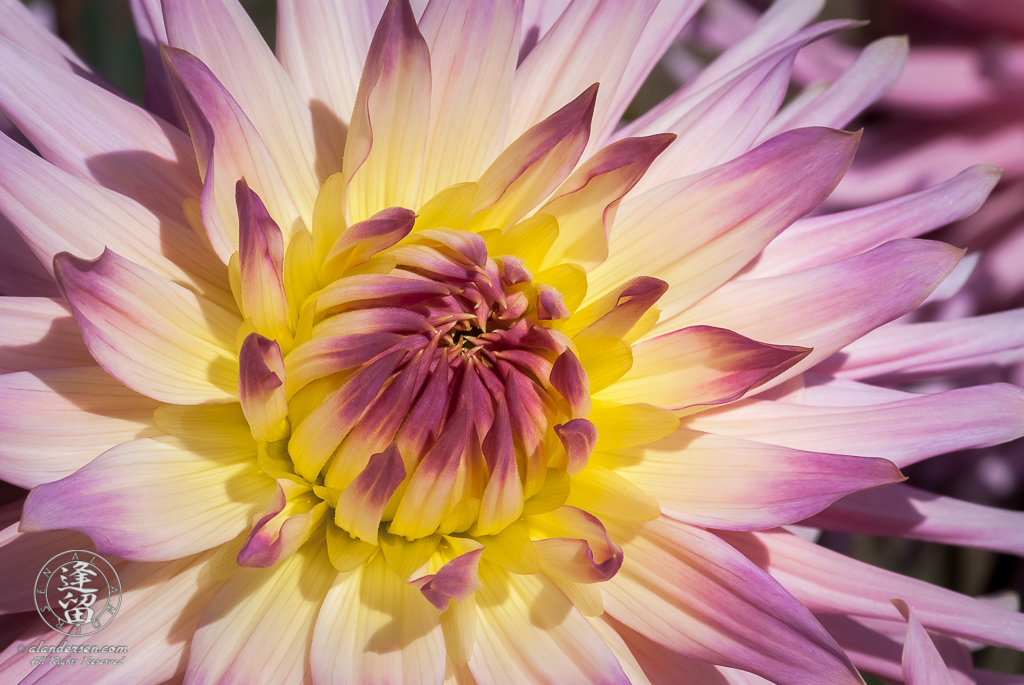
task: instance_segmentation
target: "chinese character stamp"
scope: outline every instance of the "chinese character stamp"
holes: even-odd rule
[[[102,557],[92,552],[80,550],[72,550],[54,556],[43,567],[37,576],[34,596],[37,609],[44,621],[53,629],[66,635],[87,636],[97,632],[109,624],[119,609],[121,600],[121,588],[120,581],[112,565]]]

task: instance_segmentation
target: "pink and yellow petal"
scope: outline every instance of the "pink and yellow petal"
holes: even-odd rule
[[[610,532],[622,545],[626,557],[620,572],[602,588],[607,614],[657,643],[692,659],[751,671],[774,682],[796,683],[820,681],[855,684],[863,682],[839,647],[805,607],[749,559],[704,530],[664,517],[638,528],[634,526],[613,527]]]
[[[623,403],[643,401],[661,407],[672,409],[736,401],[744,394],[770,380],[798,362],[811,351],[805,348],[764,344],[744,337],[730,331],[707,326],[693,326],[633,344],[633,364],[629,371],[614,384],[597,394],[598,399]]]
[[[226,581],[207,605],[191,643],[186,682],[195,682],[246,685],[311,682],[310,650],[313,640],[313,629],[324,598],[337,573],[330,563],[322,542],[312,542],[271,568],[243,569]]]
[[[355,103],[344,155],[343,173],[348,187],[347,213],[349,224],[361,221],[388,207],[412,207],[416,205],[422,173],[424,149],[427,133],[427,119],[430,109],[431,69],[429,52],[407,0],[389,3],[371,42]]]
[[[661,186],[622,204],[611,237],[609,259],[588,274],[589,300],[605,294],[619,282],[643,274],[667,281],[671,288],[659,305],[665,310],[662,320],[667,320],[730,279],[785,228],[819,204],[833,190],[849,166],[860,136],[828,129],[803,129],[781,135],[729,163]]]
[[[116,446],[65,479],[37,486],[26,501],[21,530],[34,531],[67,528],[84,532],[96,541],[98,552],[135,560],[160,561],[180,558],[230,541],[249,526],[252,517],[273,493],[275,483],[257,469],[254,458],[255,446],[223,438],[219,440],[185,440],[167,437],[140,439]]]
[[[310,663],[314,683],[352,682],[384,685],[390,683],[440,683],[444,679],[446,660],[445,649],[438,612],[416,587],[403,581],[388,565],[382,554],[377,554],[372,560],[350,573],[338,574],[326,594],[313,635]]]
[[[431,104],[420,199],[425,199],[456,183],[475,180],[502,150],[518,49],[522,4],[513,0],[485,3],[468,0],[435,0],[427,5],[419,25],[430,52],[431,84]]]
[[[97,366],[9,374],[0,377],[0,403],[4,408],[0,415],[0,475],[5,481],[28,488],[61,479],[70,475],[104,452],[123,442],[159,434],[153,423],[153,412],[158,403],[127,389]]]
[[[877,327],[898,317],[920,304],[952,270],[963,252],[946,244],[920,240],[899,239],[843,261],[782,276],[729,283],[680,314],[662,321],[654,331],[697,324],[719,326],[756,339],[815,348],[809,355],[769,384],[774,385],[803,371]],[[774,316],[764,317],[764,311],[772,311]]]
[[[109,373],[132,389],[158,400],[182,404],[231,401],[237,394],[238,363],[235,348],[235,335],[242,322],[236,314],[193,292],[107,250],[92,263],[63,253],[56,259],[58,279],[75,315],[91,354]]]
[[[468,665],[478,683],[511,685],[524,682],[599,683],[625,685],[628,681],[614,654],[598,633],[555,585],[542,574],[520,575],[486,564],[481,566],[481,578],[485,587],[476,593],[477,615],[476,646]]]
[[[611,469],[658,500],[663,510],[682,521],[704,527],[732,530],[761,529],[795,522],[820,511],[843,496],[856,491],[900,481],[903,477],[895,466],[886,460],[806,452],[681,429],[674,434],[655,443],[610,453],[596,453],[592,463]]]
[[[340,168],[340,160],[333,153],[340,148],[340,141],[333,145],[317,145],[308,103],[303,101],[291,80],[237,0],[167,0],[163,5],[169,45],[187,51],[201,60],[232,95],[247,118],[251,120],[281,173],[284,184],[308,226],[319,185],[331,172]]]

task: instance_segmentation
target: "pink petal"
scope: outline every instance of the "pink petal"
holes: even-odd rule
[[[0,277],[0,294],[9,296],[32,297],[54,297],[59,295],[59,291],[47,267],[42,264],[25,241],[7,218],[0,214]]]
[[[482,3],[474,0],[434,0],[428,4],[420,21],[420,29],[429,48],[432,86],[429,126],[426,142],[424,174],[420,197],[426,199],[456,182],[474,181],[502,151],[518,50],[522,3],[515,0]]]
[[[179,223],[185,222],[182,206],[184,198],[197,196],[200,186],[192,163],[193,151],[187,135],[170,124],[66,69],[53,66],[5,42],[0,42],[0,107],[45,158],[58,167],[80,178],[89,180],[131,198],[157,214],[169,217]]]
[[[872,42],[862,50],[854,63],[830,83],[829,87],[809,103],[794,110],[786,108],[766,127],[762,134],[762,139],[766,139],[784,130],[810,126],[844,127],[856,116],[888,92],[897,81],[907,60],[908,50],[907,38],[902,36],[891,36]]]
[[[582,583],[604,582],[612,578],[619,570],[623,562],[623,551],[609,536],[605,528],[597,518],[583,510],[568,506],[563,506],[553,511],[528,518],[532,533],[542,538],[534,541],[534,547],[539,557],[542,571],[557,580],[569,580]]]
[[[361,221],[388,207],[415,208],[421,179],[430,101],[431,72],[429,52],[407,0],[395,0],[387,6],[371,42],[353,111],[350,130],[345,148],[343,169],[348,191],[347,213],[349,224]]]
[[[623,377],[599,395],[600,399],[624,403],[643,402],[670,409],[732,402],[796,364],[811,351],[805,348],[763,344],[729,331],[708,326],[693,326],[640,342],[633,346],[633,365]]]
[[[661,304],[666,320],[721,285],[748,263],[769,241],[827,197],[849,166],[860,136],[854,134],[814,128],[788,132],[775,138],[735,160],[708,171],[670,183],[626,202],[620,209],[611,238],[609,259],[588,275],[588,298],[599,296],[624,279],[643,274],[665,280],[671,288]],[[793,341],[773,338],[782,344]]]
[[[96,257],[108,248],[162,275],[200,291],[224,306],[233,306],[233,299],[227,287],[226,270],[189,226],[155,214],[134,200],[58,169],[4,136],[0,137],[0,210],[14,226],[48,272],[53,273],[53,256],[65,251],[84,257]]]
[[[895,238],[912,238],[972,214],[979,208],[1000,178],[1001,172],[994,167],[980,165],[969,168],[951,179],[926,190],[868,207],[803,219],[796,223],[767,246],[756,263],[742,274],[742,278],[763,278],[830,264],[866,251]]]
[[[146,109],[184,130],[185,124],[174,100],[160,53],[160,46],[168,44],[167,32],[164,20],[161,0],[130,0],[130,6],[146,69],[145,94]]]
[[[553,216],[558,222],[559,233],[545,259],[544,266],[555,266],[569,260],[586,268],[595,266],[607,258],[607,240],[620,201],[637,183],[655,160],[676,137],[672,134],[662,134],[643,138],[627,138],[603,148],[579,167],[554,193],[554,197],[539,209],[538,213]]]
[[[570,350],[565,350],[555,361],[552,367],[549,378],[552,385],[568,403],[573,417],[582,418],[589,416],[591,409],[590,384],[587,375],[575,354]]]
[[[241,407],[256,441],[275,441],[288,437],[289,429],[287,422],[288,409],[285,394],[285,367],[278,344],[253,332],[243,342],[239,355],[238,391]]]
[[[251,318],[256,331],[289,345],[292,337],[291,333],[290,308],[285,288],[284,265],[284,245],[281,231],[269,214],[261,199],[240,179],[236,185],[236,203],[239,220],[239,243],[240,297],[243,316]]]
[[[370,457],[366,466],[362,471],[343,491],[335,508],[335,523],[358,539],[377,544],[378,530],[385,509],[392,496],[406,477],[406,470],[398,449],[393,444],[386,450]]]
[[[98,552],[135,560],[158,561],[180,558],[227,542],[247,528],[253,515],[271,495],[273,481],[262,474],[253,472],[254,447],[225,444],[189,444],[175,438],[134,440],[111,449],[70,476],[58,481],[39,485],[29,494],[22,521],[22,531],[35,531],[68,528],[86,533],[96,542]]]
[[[153,425],[153,413],[158,403],[127,389],[97,366],[89,367],[17,373],[0,376],[0,477],[13,484],[29,488],[69,476],[107,450],[123,442],[159,434]]]
[[[192,638],[185,681],[199,683],[227,683],[253,685],[306,682],[310,679],[310,649],[315,621],[325,595],[337,573],[330,564],[322,544],[312,543],[272,567],[264,569],[243,569],[226,581],[205,607],[200,624]]]
[[[66,302],[61,298],[0,297],[0,347],[3,351],[3,358],[0,362],[0,372],[7,373],[15,371],[86,366],[96,364],[82,341],[81,333]]]
[[[646,79],[672,43],[701,7],[702,0],[679,0],[671,2],[658,2],[651,16],[636,43],[623,75],[609,101],[607,115],[604,119],[604,125],[595,129],[594,146],[602,146],[607,144],[614,128],[621,122],[623,114]]]
[[[36,611],[34,596],[36,578],[44,564],[54,556],[68,550],[80,549],[91,550],[95,547],[86,536],[75,531],[62,530],[39,533],[18,533],[18,524],[14,523],[0,531],[0,571],[3,575],[4,582],[0,595],[0,614]]]
[[[805,541],[784,531],[767,531],[758,533],[721,533],[722,537],[767,571],[804,605],[816,613],[843,614],[902,624],[902,619],[889,600],[895,596],[916,606],[918,616],[925,627],[943,634],[968,640],[1020,649],[1024,641],[1024,615],[917,580],[860,562]]]
[[[508,229],[551,194],[569,174],[579,160],[589,137],[597,90],[596,83],[573,100],[525,132],[507,147],[480,177],[469,227]]]
[[[97,74],[65,43],[39,21],[24,4],[16,0],[0,0],[0,12],[3,18],[0,22],[0,36],[27,51],[62,69],[79,74],[108,89],[113,89],[105,79]]]
[[[6,677],[17,677],[18,671],[28,665],[23,683],[59,683],[68,681],[69,668],[89,669],[100,682],[135,684],[172,682],[184,675],[189,641],[199,622],[202,611],[220,584],[210,574],[210,554],[158,564],[115,562],[122,587],[121,606],[116,616],[99,632],[87,637],[70,640],[45,626],[39,618],[6,653],[0,656],[0,668]],[[92,645],[98,649],[107,645],[127,648],[127,652],[95,653],[92,658],[124,659],[121,664],[99,665],[82,663],[81,655],[52,655],[78,657],[78,664],[31,666],[32,653],[14,653],[17,647],[29,648],[41,642],[57,647],[60,643]]]
[[[306,206],[301,195],[296,198],[295,189],[285,184],[288,179],[262,137],[230,93],[205,64],[183,50],[164,48],[163,55],[171,85],[192,135],[203,186],[200,202],[204,229],[214,250],[225,264],[239,247],[238,229],[239,223],[235,190],[237,181],[243,178],[268,206],[271,215],[287,237],[304,225],[311,226],[312,200]]]
[[[982,548],[1024,556],[1024,544],[1019,533],[1024,525],[1024,512],[994,508],[929,493],[904,484],[897,484],[888,487],[851,494],[808,520],[805,525],[831,530],[878,536],[896,536],[911,539],[919,539],[953,545]]]
[[[665,154],[655,162],[650,171],[637,185],[636,193],[643,193],[662,184],[732,160],[759,144],[762,131],[775,115],[785,96],[789,84],[793,63],[798,51],[810,42],[856,25],[849,21],[829,21],[809,27],[776,45],[737,71],[680,101],[637,133],[668,131],[679,134],[679,138]]]
[[[1016,364],[1024,358],[1024,308],[981,316],[945,321],[905,324],[895,323],[883,327],[850,344],[840,353],[820,364],[817,370],[844,378],[886,378],[897,384],[907,380],[999,365]]]
[[[684,426],[697,430],[728,435],[804,450],[888,458],[903,467],[929,457],[962,449],[995,445],[1024,435],[1024,391],[1008,384],[994,384],[925,395],[889,391],[885,400],[853,405],[842,390],[824,393],[824,397],[838,395],[836,402],[815,404],[755,401],[732,405],[724,411],[709,411],[684,419]]]
[[[483,586],[477,578],[481,554],[485,550],[481,548],[463,554],[442,566],[437,573],[417,579],[415,583],[426,598],[440,611],[448,609],[450,601],[462,602]]]
[[[893,603],[907,621],[907,637],[903,653],[903,673],[907,685],[954,685],[953,679],[935,645],[906,602],[893,599]]]
[[[619,573],[602,587],[606,611],[612,617],[646,637],[685,656],[713,664],[742,668],[781,683],[831,682],[856,684],[862,681],[842,651],[801,603],[741,554],[710,533],[663,516],[638,528],[612,529],[613,538],[621,539],[626,559]]]
[[[949,274],[963,252],[946,244],[927,241],[901,239],[892,241],[863,254],[840,262],[787,275],[729,283],[681,314],[659,324],[655,330],[698,324],[720,326],[755,339],[815,348],[808,356],[769,384],[774,385],[808,368],[882,324],[894,319],[918,305]],[[768,310],[773,316],[763,316]]]
[[[654,0],[633,3],[605,2],[572,2],[516,69],[506,141],[515,140],[535,124],[554,112],[591,84],[600,83],[603,91],[594,109],[595,130],[604,131],[608,125],[607,119],[611,114],[612,95],[618,87],[634,48],[657,4]]]
[[[106,249],[99,259],[89,262],[63,253],[56,258],[57,277],[75,315],[91,354],[109,373],[129,387],[154,399],[181,404],[229,401],[236,395],[238,374],[235,337],[241,322],[237,315],[192,292]]]
[[[648,445],[594,455],[594,463],[610,468],[658,500],[664,510],[670,510],[673,517],[694,525],[730,530],[761,529],[798,521],[819,511],[849,493],[903,480],[903,476],[891,462],[885,460],[806,452],[682,429],[666,438]]]
[[[294,199],[308,225],[316,195],[323,180],[340,168],[341,141],[327,138],[328,131],[320,130],[321,140],[317,145],[309,104],[301,98],[294,85],[237,0],[168,0],[163,3],[169,46],[186,50],[208,67],[252,123],[279,168],[288,192]],[[252,178],[247,179],[266,201],[266,188],[258,187]],[[283,228],[287,233],[291,230],[290,222]],[[225,180],[233,185],[237,177]]]

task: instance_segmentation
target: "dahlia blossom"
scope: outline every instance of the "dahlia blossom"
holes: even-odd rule
[[[36,618],[0,657],[3,676],[30,682],[67,677],[54,663],[32,664],[26,643],[127,644],[123,663],[90,667],[90,682],[283,683],[860,683],[859,669],[916,684],[941,682],[959,669],[978,683],[998,681],[964,662],[964,641],[1024,648],[1024,617],[1013,611],[859,563],[805,541],[782,526],[803,521],[824,527],[868,519],[894,533],[1021,552],[1013,515],[950,501],[929,502],[909,524],[903,510],[842,504],[846,495],[904,480],[898,467],[955,449],[995,444],[1024,434],[1024,392],[1001,383],[922,396],[834,375],[847,345],[921,304],[957,265],[960,249],[912,237],[974,211],[999,175],[980,166],[923,195],[845,213],[802,220],[828,197],[851,163],[860,134],[838,130],[878,95],[874,82],[899,68],[906,49],[897,39],[843,83],[779,113],[796,53],[808,43],[856,25],[842,20],[810,25],[820,2],[780,0],[734,46],[659,106],[622,128],[615,127],[643,79],[701,4],[698,0],[546,3],[465,0],[280,2],[276,57],[234,0],[136,0],[134,10],[151,69],[147,110],[122,99],[12,0],[0,0],[0,107],[38,152],[0,138],[0,209],[9,221],[2,310],[0,477],[31,492],[4,510],[2,610],[31,611],[35,576],[46,559],[70,549],[95,550],[114,563],[124,588],[118,613],[99,634],[68,639]]]

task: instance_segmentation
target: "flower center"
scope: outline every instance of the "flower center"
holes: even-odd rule
[[[246,337],[240,353],[240,396],[259,446],[261,467],[281,484],[280,506],[255,526],[277,528],[296,515],[307,515],[306,528],[327,520],[329,538],[379,545],[387,540],[407,546],[421,539],[434,550],[443,535],[483,540],[505,534],[526,538],[525,531],[506,532],[526,514],[539,514],[560,508],[569,495],[569,478],[583,468],[597,439],[596,430],[586,417],[590,410],[589,382],[569,339],[552,326],[570,315],[557,288],[536,281],[520,257],[490,253],[486,239],[477,233],[440,228],[411,232],[415,216],[395,207],[345,230],[327,253],[316,289],[299,306],[282,306],[281,311],[299,312],[274,324],[270,315],[261,323],[244,296],[249,283],[265,289],[275,278],[252,276],[269,261],[247,252],[245,246],[276,241],[246,239],[247,231],[258,231],[259,200],[252,195],[253,211],[239,199],[242,245],[239,255],[239,298],[255,332]],[[262,292],[257,300],[264,311],[275,294]],[[282,276],[281,294],[292,300]]]

